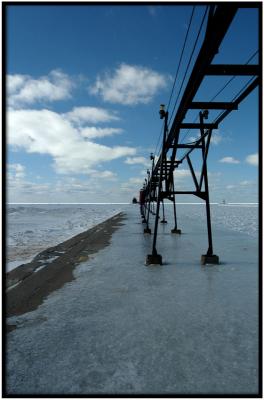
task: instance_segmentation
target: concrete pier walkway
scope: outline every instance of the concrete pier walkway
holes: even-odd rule
[[[158,250],[163,256],[164,266],[145,266],[144,261],[151,248],[152,236],[144,235],[138,206],[131,206],[128,210],[122,225],[112,235],[111,244],[77,266],[73,272],[75,279],[49,295],[36,310],[9,319],[9,324],[16,323],[18,327],[7,335],[7,373],[6,388],[8,394],[161,394],[246,394],[250,395],[258,393],[258,245],[245,235],[224,230],[213,230],[215,253],[219,255],[221,264],[217,266],[200,266],[200,257],[207,249],[206,231],[195,221],[187,221],[179,227],[184,233],[180,236],[170,234],[170,224],[159,226]]]

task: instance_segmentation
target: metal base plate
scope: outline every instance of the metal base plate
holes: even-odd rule
[[[201,258],[201,263],[202,265],[211,264],[219,264],[219,257],[216,255],[202,255]]]
[[[151,233],[151,229],[149,228],[144,228],[144,233],[152,234]]]
[[[176,234],[181,234],[181,230],[179,229],[173,229],[172,228],[171,233]]]
[[[154,255],[151,254],[147,255],[147,256],[145,264],[148,265],[154,264],[157,265],[162,265],[162,256],[158,254]]]

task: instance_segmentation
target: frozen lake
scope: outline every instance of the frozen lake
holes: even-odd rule
[[[7,208],[7,272],[24,263],[29,262],[40,252],[51,246],[58,244],[88,229],[122,211],[128,210],[137,206],[130,204],[50,204],[37,205],[29,204],[10,204]],[[231,205],[211,204],[212,223],[213,227],[224,229],[228,231],[239,232],[246,234],[253,239],[257,239],[258,233],[258,208],[257,204]],[[192,221],[199,221],[205,226],[206,217],[204,204],[177,204],[178,222],[180,228],[181,222],[186,221],[191,227]],[[172,204],[166,204],[165,208],[167,221],[173,226]],[[139,212],[137,217],[140,218]]]
[[[89,204],[85,205],[66,205],[60,204],[54,205],[50,204],[46,205],[33,205],[29,204],[23,205],[8,205],[7,210],[7,271],[10,271],[23,263],[30,262],[35,255],[49,247],[60,243],[82,232],[87,230],[103,221],[120,212],[122,206],[118,205]]]
[[[112,236],[110,245],[75,267],[73,280],[51,293],[35,311],[9,317],[8,323],[18,327],[8,334],[7,347],[7,391],[10,395],[23,394],[74,395],[112,394],[153,395],[175,394],[223,395],[256,395],[258,391],[259,322],[258,318],[259,292],[257,224],[257,208],[212,205],[214,247],[221,264],[212,266],[201,266],[200,257],[207,249],[206,228],[203,205],[178,205],[179,225],[183,235],[172,235],[170,231],[172,223],[160,225],[157,244],[158,252],[163,255],[164,265],[147,267],[143,263],[151,249],[152,235],[144,235],[138,206],[127,205],[124,223]],[[172,211],[172,207],[167,205],[167,215]]]

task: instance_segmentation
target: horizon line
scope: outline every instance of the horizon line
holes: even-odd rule
[[[50,204],[57,205],[55,204],[62,205],[72,205],[70,204],[77,205],[83,205],[87,204],[91,205],[98,204],[133,204],[131,203],[123,203],[119,202],[115,203],[103,203],[99,202],[95,203],[88,203],[84,202],[78,203],[65,203],[57,202],[51,203],[45,202],[37,203],[33,202],[31,203],[25,202],[15,203],[11,202],[7,202],[6,204],[11,205],[17,205],[21,204],[30,205],[32,204],[37,205],[45,205]]]
[[[109,204],[118,205],[124,205],[135,204],[128,202],[85,202],[77,203],[69,202],[65,203],[59,202],[37,202],[39,203],[33,202],[8,202],[5,204],[10,205],[94,205],[98,204],[103,205],[111,205]],[[241,204],[250,205],[257,205],[260,203],[256,202],[230,202],[223,204],[225,203],[214,202],[210,202],[210,204],[215,205],[243,205]],[[187,204],[194,205],[196,204],[203,205],[206,203],[202,202],[177,202],[176,205],[179,204]],[[165,204],[174,204],[170,202],[169,202],[165,202]],[[134,203],[136,204],[140,204],[139,201],[138,203]]]

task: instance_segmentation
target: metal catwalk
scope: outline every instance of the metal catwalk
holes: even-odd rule
[[[151,234],[150,221],[150,213],[155,214],[152,249],[152,253],[147,255],[146,264],[162,264],[162,257],[157,251],[157,241],[158,223],[166,223],[164,211],[164,199],[172,200],[174,212],[174,226],[170,233],[175,234],[182,234],[177,225],[176,196],[183,194],[188,194],[197,196],[205,202],[206,210],[206,218],[208,237],[208,251],[201,256],[201,264],[219,264],[219,256],[214,255],[211,224],[207,159],[213,130],[218,129],[219,125],[233,110],[237,110],[239,105],[261,82],[261,66],[257,64],[249,64],[253,56],[244,64],[213,64],[214,57],[221,51],[221,44],[239,8],[243,7],[243,3],[221,3],[221,4],[208,6],[206,25],[203,42],[201,46],[174,118],[169,130],[168,121],[169,114],[162,103],[160,110],[160,118],[164,120],[163,131],[163,140],[160,154],[155,162],[155,156],[151,153],[152,166],[151,171],[147,170],[147,177],[140,192],[140,198],[142,221],[145,225],[144,233]],[[232,76],[230,81],[236,77],[249,77],[249,81],[243,87],[230,101],[197,100],[193,99],[207,76],[215,77],[224,76]],[[174,180],[174,171],[183,163],[187,164],[193,181],[194,189],[186,191],[176,190]],[[187,143],[180,143],[180,131],[187,130],[199,130],[199,137],[194,141]],[[192,110],[198,110],[198,116],[195,122],[184,121],[187,113]],[[195,172],[192,155],[200,152],[200,173]],[[220,114],[213,120],[209,114],[216,110],[220,110]],[[245,7],[257,7],[256,3],[244,3]],[[159,218],[162,206],[162,219]],[[184,151],[182,155],[178,153]]]

